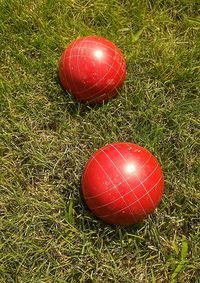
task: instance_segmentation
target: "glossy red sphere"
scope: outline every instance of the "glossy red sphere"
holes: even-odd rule
[[[87,37],[82,37],[72,42],[63,53],[59,65],[59,74],[60,80],[65,90],[66,90],[75,96],[78,101],[90,103],[99,103],[106,102],[117,94],[117,90],[122,84],[125,79],[126,73],[126,64],[123,56],[121,52],[113,43],[106,39],[98,36],[85,36]]]
[[[132,143],[119,143],[121,142],[107,145],[100,149],[91,156],[85,167],[82,179],[82,189],[84,198],[88,206],[93,213],[104,221],[111,224],[130,225],[138,222],[144,219],[155,210],[163,194],[164,184],[163,174],[160,166],[156,158],[148,151],[144,148]]]

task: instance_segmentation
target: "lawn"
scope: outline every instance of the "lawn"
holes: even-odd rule
[[[134,0],[44,0],[0,0],[1,60],[0,102],[1,106],[1,153],[0,246],[0,283],[54,283],[83,282],[88,283],[113,282],[120,283],[172,282],[199,283],[200,261],[200,233],[199,226],[200,204],[198,155],[200,75],[200,22],[199,17],[200,7],[198,0],[168,0],[162,1]],[[80,192],[80,183],[82,171],[87,160],[94,151],[106,144],[115,141],[126,141],[136,143],[145,147],[157,157],[162,166],[165,179],[165,194],[156,212],[142,223],[128,227],[122,227],[107,225],[94,217],[85,205]],[[57,72],[57,65],[62,52],[70,41],[78,37],[92,34],[101,35],[113,41],[124,53],[127,64],[127,77],[118,97],[104,105],[92,107],[78,103],[60,87]]]

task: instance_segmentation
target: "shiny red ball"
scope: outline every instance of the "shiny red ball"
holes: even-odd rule
[[[72,42],[63,53],[59,65],[59,74],[60,80],[65,90],[66,90],[75,96],[78,101],[90,103],[102,103],[117,95],[117,90],[124,82],[126,74],[126,64],[123,56],[120,50],[113,43],[106,39],[98,36],[85,36],[87,37],[82,37]]]
[[[88,161],[85,167],[82,179],[82,189],[84,198],[91,211],[99,218],[106,222],[111,224],[128,225],[136,223],[146,218],[149,214],[153,212],[159,203],[163,194],[164,186],[164,180],[161,168],[156,158],[148,151],[144,148],[135,144],[118,142],[107,145],[95,152]]]

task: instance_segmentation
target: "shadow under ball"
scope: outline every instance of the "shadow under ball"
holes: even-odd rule
[[[82,188],[83,196],[89,208],[97,217],[110,224],[129,225],[142,221],[144,219],[155,210],[160,201],[163,194],[164,186],[164,180],[162,171],[160,165],[157,160],[149,151],[142,147],[135,144],[118,142],[119,143],[108,144],[94,153],[88,161],[85,167],[82,178]]]
[[[59,77],[64,89],[73,95],[78,101],[92,104],[105,102],[117,95],[117,91],[124,82],[126,75],[126,64],[122,53],[116,45],[110,41],[102,37],[96,36],[86,36],[77,39],[70,44],[63,53],[59,65]]]

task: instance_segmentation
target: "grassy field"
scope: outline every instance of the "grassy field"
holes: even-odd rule
[[[200,24],[199,17],[200,7],[198,0],[168,0],[162,1],[132,0],[45,0],[0,0],[1,59],[1,143],[2,153],[0,213],[0,283],[18,282],[22,283],[105,282],[143,282],[174,282],[194,283],[199,282],[200,267],[199,230],[200,198],[198,174],[198,119],[200,84]],[[165,178],[165,195],[156,212],[144,222],[128,228],[109,226],[96,219],[89,211],[81,198],[80,189],[80,180],[83,168],[90,155],[101,146],[114,141],[129,141],[144,146],[156,155],[162,166]],[[57,75],[57,64],[62,52],[68,43],[79,36],[91,34],[101,35],[116,43],[125,55],[127,64],[127,79],[117,98],[102,106],[93,108],[79,104],[61,89]]]

